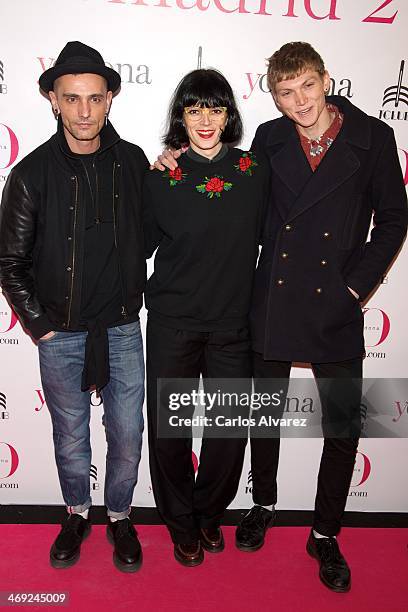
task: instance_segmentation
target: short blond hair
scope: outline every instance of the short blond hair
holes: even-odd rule
[[[284,45],[271,56],[268,61],[267,79],[270,90],[274,93],[276,84],[284,80],[296,78],[307,70],[315,70],[323,77],[326,70],[322,59],[318,52],[307,42],[289,42]]]

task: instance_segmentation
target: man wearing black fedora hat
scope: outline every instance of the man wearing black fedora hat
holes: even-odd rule
[[[55,454],[61,488],[69,515],[50,551],[51,565],[56,568],[68,568],[79,559],[81,543],[91,530],[88,512],[91,505],[89,474],[91,462],[90,431],[90,390],[95,389],[102,396],[107,444],[105,502],[109,518],[107,530],[108,539],[114,544],[113,558],[117,568],[126,572],[136,571],[142,563],[141,547],[129,516],[141,453],[143,424],[144,364],[139,316],[145,279],[145,262],[140,218],[142,177],[149,163],[140,148],[121,139],[107,119],[113,96],[120,88],[120,75],[106,66],[99,52],[79,42],[69,42],[61,52],[54,66],[43,73],[39,81],[41,89],[49,96],[57,123],[56,133],[13,168],[4,189],[0,214],[0,280],[5,294],[27,330],[38,342],[41,378],[46,400],[52,419]]]

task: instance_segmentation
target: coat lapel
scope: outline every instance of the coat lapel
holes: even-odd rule
[[[368,116],[344,98],[337,96],[332,96],[326,100],[337,106],[344,115],[344,121],[341,131],[321,162],[317,170],[313,173],[301,146],[299,137],[294,123],[285,116],[271,122],[269,128],[266,142],[266,146],[272,169],[293,195],[293,200],[288,207],[288,202],[282,203],[281,198],[276,197],[276,206],[283,219],[287,221],[291,220],[339,188],[359,169],[360,165],[359,159],[350,145],[366,150],[370,147],[371,137]]]
[[[336,190],[354,174],[359,169],[360,165],[359,159],[352,150],[339,136],[328,151],[311,178],[306,184],[302,192],[294,203],[289,212],[288,220],[291,220],[308,209],[321,200]]]
[[[302,149],[299,140],[295,138],[291,138],[271,159],[271,166],[273,170],[280,178],[295,196],[299,197],[313,174]]]
[[[299,198],[308,182],[312,177],[313,173],[304,154],[296,131],[292,123],[286,117],[282,117],[273,127],[273,129],[269,136],[267,144],[267,152],[273,173],[278,176],[291,193],[293,197],[290,207]],[[288,213],[288,202],[283,202],[281,197],[277,197],[275,201],[276,206],[282,218],[286,220]]]

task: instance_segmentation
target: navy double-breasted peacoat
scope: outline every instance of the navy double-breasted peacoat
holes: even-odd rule
[[[256,133],[252,148],[267,156],[272,169],[271,200],[262,240],[262,248],[256,273],[251,314],[251,326],[254,350],[263,354],[264,359],[313,362],[335,362],[355,358],[364,355],[363,318],[360,302],[348,291],[348,285],[364,300],[376,286],[403,242],[407,225],[407,200],[393,130],[383,122],[367,115],[344,98],[333,96],[327,100],[336,105],[345,116],[340,132],[314,173],[303,151],[295,125],[290,119],[284,117],[261,124]]]

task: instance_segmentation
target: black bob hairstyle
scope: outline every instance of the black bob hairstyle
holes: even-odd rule
[[[185,75],[178,85],[171,100],[168,115],[166,132],[163,138],[163,144],[177,149],[188,143],[189,139],[183,122],[184,108],[197,105],[203,107],[226,107],[228,120],[221,137],[221,142],[228,143],[236,143],[241,140],[243,131],[242,120],[234,96],[232,89],[225,77],[218,71],[214,69],[197,69]]]

